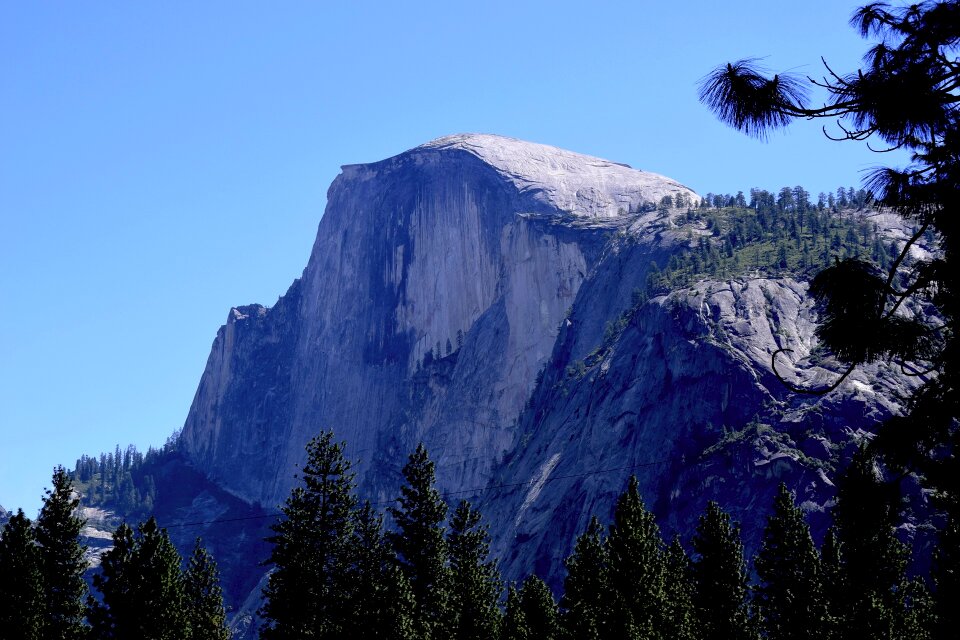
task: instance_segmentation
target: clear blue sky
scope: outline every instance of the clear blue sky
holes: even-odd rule
[[[820,124],[803,123],[763,144],[727,129],[696,102],[696,81],[716,64],[741,57],[766,56],[767,67],[820,75],[819,54],[841,69],[853,70],[866,46],[845,23],[855,5],[827,0],[796,3],[761,1],[486,2],[325,2],[3,3],[0,7],[0,406],[0,505],[35,513],[54,464],[71,465],[80,454],[112,450],[115,444],[158,445],[183,423],[217,328],[233,304],[273,303],[305,266],[330,183],[342,164],[379,160],[436,137],[457,132],[499,133],[601,156],[674,177],[703,194],[800,184],[815,192],[858,182],[861,170],[886,160],[851,144],[830,143],[819,132]]]

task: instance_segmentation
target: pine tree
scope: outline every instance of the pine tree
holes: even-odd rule
[[[114,547],[101,557],[102,574],[94,576],[94,586],[101,592],[102,602],[98,603],[91,598],[90,617],[93,626],[92,635],[97,640],[123,640],[129,638],[148,640],[182,640],[190,638],[181,558],[165,530],[159,527],[153,517],[138,526],[135,532],[123,523],[113,535]]]
[[[536,640],[531,635],[524,613],[519,593],[513,584],[510,584],[507,591],[507,596],[503,621],[500,628],[500,633],[499,640]]]
[[[36,539],[40,546],[41,571],[45,603],[43,637],[48,640],[75,640],[84,637],[86,631],[85,618],[85,597],[88,590],[82,576],[88,565],[84,557],[86,549],[78,540],[84,521],[75,515],[79,503],[69,476],[61,465],[54,469],[52,480],[52,489],[47,490],[37,522]]]
[[[226,626],[226,616],[223,599],[223,594],[219,579],[219,572],[215,561],[208,551],[202,545],[200,538],[196,538],[195,545],[184,575],[185,614],[189,633],[189,640],[229,640],[230,633]]]
[[[530,638],[538,640],[559,640],[561,633],[557,604],[551,591],[544,581],[535,575],[530,575],[524,582],[519,592],[520,607]]]
[[[413,640],[415,636],[415,603],[409,582],[396,563],[396,557],[383,532],[383,517],[372,508],[369,502],[365,502],[356,512],[351,554],[352,562],[348,575],[350,608],[352,623],[349,635],[357,640]]]
[[[481,515],[464,499],[458,505],[451,519],[448,540],[451,574],[451,602],[455,620],[452,637],[465,640],[495,638],[500,616],[498,602],[503,588],[495,561],[489,559],[490,538],[486,526],[481,526]]]
[[[664,578],[664,589],[665,593],[662,634],[674,640],[694,640],[698,638],[696,613],[693,602],[694,588],[691,563],[682,546],[678,537],[675,537],[667,551]]]
[[[41,640],[43,616],[43,588],[41,580],[40,554],[30,522],[21,509],[4,525],[0,537],[0,640]]]
[[[837,613],[840,636],[872,639],[887,638],[891,628],[909,628],[929,620],[925,613],[926,599],[917,585],[910,585],[905,575],[910,552],[895,536],[894,531],[898,516],[898,487],[883,481],[875,457],[867,447],[862,447],[856,454],[839,482],[838,500],[833,512],[841,549],[840,557],[845,589],[837,594],[831,608]]]
[[[841,556],[842,552],[840,540],[835,527],[830,527],[825,535],[820,554],[823,590],[827,616],[824,638],[841,638],[841,626],[842,618],[845,613],[842,608],[843,601],[846,597],[846,577]]]
[[[609,556],[601,524],[597,518],[593,516],[586,531],[578,537],[573,553],[565,562],[567,571],[561,603],[563,628],[569,636],[583,640],[596,640],[610,636],[610,575]]]
[[[827,610],[824,597],[820,559],[812,539],[803,511],[795,505],[794,498],[785,484],[781,484],[775,499],[773,513],[768,519],[762,544],[755,561],[755,568],[761,584],[755,590],[757,607],[762,631],[767,638],[778,640],[819,640],[825,637],[828,627]]]
[[[953,636],[960,627],[960,609],[956,606],[960,599],[960,520],[952,516],[939,533],[939,544],[934,556],[932,575],[935,587],[936,617],[936,630],[935,637],[939,640],[944,640]],[[950,511],[954,514],[960,513],[960,509],[955,508]]]
[[[307,460],[302,470],[302,486],[295,487],[282,508],[283,517],[270,528],[275,533],[266,540],[274,545],[267,563],[274,566],[263,593],[265,601],[259,613],[266,621],[260,637],[269,640],[306,637],[317,638],[343,638],[350,624],[348,605],[342,595],[349,592],[349,570],[356,499],[354,495],[354,478],[349,461],[344,458],[344,444],[333,442],[333,432],[325,431],[313,438],[306,446]]]
[[[123,522],[114,532],[112,536],[113,547],[101,556],[100,573],[93,576],[93,586],[102,594],[99,601],[91,595],[89,602],[89,620],[92,627],[90,635],[92,640],[118,640],[133,632],[136,624],[131,618],[135,617],[137,605],[134,594],[133,575],[129,570],[135,545],[133,529]]]
[[[631,476],[627,490],[618,498],[607,541],[609,556],[609,576],[612,599],[612,620],[614,637],[627,638],[658,638],[665,629],[663,617],[665,605],[665,550],[659,529],[652,514],[646,509],[640,496],[637,477]]]
[[[704,514],[700,518],[693,541],[693,547],[697,556],[693,564],[693,571],[695,587],[694,600],[703,640],[742,640],[755,638],[756,634],[752,633],[747,605],[747,577],[738,527],[732,524],[729,515],[721,509],[716,502],[710,501]]]
[[[435,468],[422,442],[411,456],[402,471],[405,481],[398,499],[399,507],[389,508],[397,530],[389,534],[388,538],[397,552],[400,566],[411,584],[417,607],[416,621],[422,626],[421,635],[437,640],[449,637],[450,605],[450,573],[448,565],[448,553],[443,523],[446,518],[447,508],[435,486]]]

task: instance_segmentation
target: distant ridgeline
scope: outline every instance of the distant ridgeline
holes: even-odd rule
[[[118,444],[113,453],[101,453],[97,456],[82,455],[76,462],[75,468],[70,474],[84,506],[104,508],[119,514],[129,522],[145,519],[153,513],[157,497],[156,478],[161,467],[177,456],[177,442],[180,432],[175,432],[160,449],[150,447],[144,454],[131,444],[123,451]]]
[[[887,270],[897,256],[897,246],[879,235],[876,224],[853,212],[869,210],[871,196],[864,190],[838,188],[836,195],[820,193],[816,203],[811,203],[809,192],[799,186],[782,188],[777,195],[761,189],[750,189],[749,203],[742,192],[732,195],[707,194],[696,207],[687,208],[686,218],[674,219],[681,232],[685,231],[692,245],[689,251],[673,255],[666,265],[651,265],[646,290],[635,293],[641,299],[666,293],[705,278],[726,278],[754,271],[764,276],[793,275],[805,280],[837,259],[859,257]],[[664,210],[678,207],[667,195],[657,208]]]

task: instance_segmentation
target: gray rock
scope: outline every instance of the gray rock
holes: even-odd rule
[[[674,231],[676,211],[648,211],[665,195],[700,198],[673,180],[600,159],[497,136],[448,136],[378,163],[345,166],[332,185],[309,263],[300,277],[271,309],[256,305],[233,308],[217,335],[179,442],[187,460],[216,486],[268,512],[285,499],[309,437],[331,427],[357,459],[361,493],[379,503],[396,497],[405,456],[422,440],[437,463],[439,483],[452,502],[463,497],[480,502],[507,578],[516,579],[533,571],[557,583],[564,558],[591,514],[607,517],[632,472],[666,531],[690,532],[707,499],[716,499],[742,522],[748,549],[755,545],[779,481],[792,486],[821,531],[834,495],[832,477],[839,463],[878,422],[902,409],[893,399],[912,384],[897,372],[866,368],[825,398],[796,397],[771,372],[771,353],[789,347],[777,366],[792,382],[814,385],[834,379],[837,366],[818,359],[813,332],[816,320],[801,282],[756,278],[701,283],[637,306],[633,292],[644,284],[651,261],[662,265],[688,241]],[[248,629],[255,628],[256,592],[235,617]],[[200,498],[197,509],[217,513]]]

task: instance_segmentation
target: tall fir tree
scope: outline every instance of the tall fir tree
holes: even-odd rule
[[[835,611],[838,636],[842,638],[928,638],[935,631],[935,603],[924,582],[908,578],[906,571],[910,558],[909,548],[896,538],[895,527],[899,519],[901,498],[899,488],[895,483],[886,481],[875,454],[869,446],[863,446],[856,454],[840,480],[837,505],[832,512],[840,545],[840,563],[845,589],[835,595],[831,607]]]
[[[838,614],[838,630],[842,638],[863,638],[867,640],[887,638],[890,630],[896,623],[899,607],[898,589],[905,583],[905,572],[909,555],[907,549],[893,534],[898,515],[899,493],[896,487],[883,481],[874,455],[865,447],[861,447],[838,482],[838,501],[832,512],[840,545],[841,569],[845,588],[837,594],[830,608]]]
[[[519,592],[520,607],[530,639],[543,640],[559,640],[561,636],[561,629],[557,604],[551,591],[544,581],[535,575],[530,575],[524,582]]]
[[[828,639],[841,639],[841,623],[845,613],[842,608],[843,601],[846,597],[846,576],[842,560],[841,543],[835,526],[831,526],[826,533],[820,550],[822,580],[824,600],[827,615],[824,637]]]
[[[936,620],[936,629],[935,636],[937,640],[945,640],[952,637],[960,627],[960,609],[957,605],[960,601],[960,519],[953,515],[945,524],[939,535],[939,544],[933,558],[932,576],[935,588]],[[949,513],[960,514],[960,508],[953,507]]]
[[[761,546],[753,563],[760,583],[755,590],[755,601],[761,629],[765,637],[774,640],[819,640],[825,637],[829,628],[827,608],[825,600],[820,558],[811,536],[803,511],[795,505],[794,497],[784,483],[780,484],[774,503],[773,513],[769,516]]]
[[[451,583],[444,523],[448,509],[435,485],[435,468],[422,442],[410,456],[402,471],[405,481],[398,499],[399,506],[389,508],[397,530],[387,535],[397,553],[400,566],[412,586],[417,608],[416,620],[421,627],[418,631],[424,638],[440,639],[449,637]]]
[[[705,514],[701,515],[693,540],[693,546],[696,556],[693,565],[693,571],[695,588],[694,601],[703,640],[753,640],[756,636],[752,629],[747,600],[747,576],[739,530],[731,521],[729,514],[723,511],[716,502],[710,501],[707,506]]]
[[[94,576],[94,585],[102,595],[100,603],[91,598],[90,615],[93,640],[124,640],[130,638],[146,640],[190,640],[190,636],[181,557],[172,543],[165,529],[159,527],[153,517],[138,526],[136,532],[123,523],[113,535],[114,547],[101,557],[102,573]]]
[[[383,517],[366,501],[356,512],[351,555],[352,563],[348,574],[350,590],[345,596],[349,598],[351,620],[350,636],[356,640],[415,640],[415,603],[409,582],[396,563],[396,556],[386,539],[383,529]]]
[[[87,588],[83,576],[88,564],[85,558],[86,548],[80,542],[79,534],[85,522],[75,514],[80,501],[76,495],[69,475],[61,465],[53,469],[52,488],[47,490],[36,526],[36,539],[40,546],[41,571],[45,603],[43,637],[48,640],[79,640],[85,636],[87,629],[85,622]]]
[[[531,635],[523,610],[522,604],[519,592],[512,583],[508,587],[503,620],[500,627],[500,631],[499,640],[535,640]]]
[[[610,637],[610,577],[609,556],[602,526],[597,518],[593,517],[584,533],[578,537],[572,555],[565,560],[567,575],[564,582],[564,592],[561,599],[562,623],[566,634],[579,640],[597,640]]]
[[[44,611],[43,600],[43,587],[41,579],[40,553],[30,521],[20,509],[0,530],[0,640],[43,640],[42,627]]]
[[[637,477],[631,476],[627,490],[620,496],[616,504],[613,523],[610,527],[607,543],[609,555],[609,578],[612,600],[612,638],[645,639],[660,638],[666,631],[664,620],[665,606],[665,550],[659,529],[652,514],[646,509],[639,492]]]
[[[464,499],[458,505],[451,518],[448,540],[451,574],[451,602],[454,620],[451,638],[466,640],[496,639],[500,613],[498,603],[503,589],[496,561],[489,558],[490,537],[486,526],[481,524],[481,514]]]
[[[189,640],[229,640],[230,633],[226,625],[226,616],[218,568],[213,557],[202,544],[201,539],[197,538],[183,578],[184,584],[185,610],[187,625],[189,632]]]
[[[696,614],[693,600],[694,588],[691,562],[683,548],[678,537],[675,537],[667,551],[664,578],[664,589],[665,593],[662,634],[674,640],[695,640],[699,638]]]
[[[344,457],[345,444],[334,442],[332,431],[325,431],[313,438],[306,446],[307,458],[301,474],[302,486],[295,487],[283,506],[281,519],[271,527],[273,535],[266,539],[273,545],[267,564],[274,566],[263,593],[264,603],[259,612],[266,622],[260,636],[266,640],[308,637],[313,638],[343,638],[351,624],[348,603],[342,595],[349,592],[349,572],[356,501],[351,463]]]

